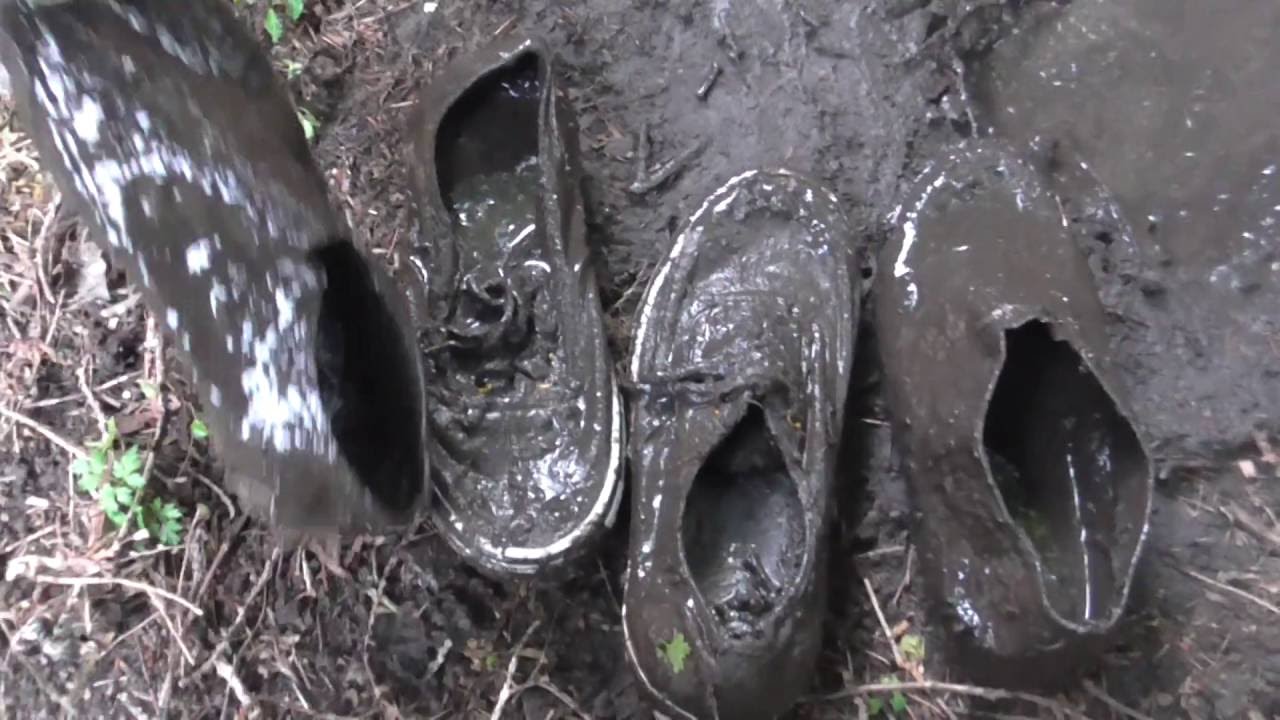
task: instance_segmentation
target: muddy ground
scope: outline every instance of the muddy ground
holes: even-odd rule
[[[1097,60],[1096,74],[1134,60],[1054,39],[1097,20],[1116,47],[1140,48],[1150,2],[1127,0],[1113,17],[1099,0],[1067,2],[670,0],[445,0],[439,3],[328,0],[313,4],[271,52],[302,105],[318,119],[317,154],[358,238],[379,249],[410,240],[417,231],[406,189],[403,125],[413,90],[441,63],[503,31],[541,32],[561,51],[567,87],[580,118],[593,238],[599,244],[613,347],[623,356],[639,289],[683,220],[719,182],[753,166],[782,164],[813,174],[835,187],[870,247],[883,244],[904,183],[954,141],[993,125],[1053,167],[1064,153],[1091,158],[1094,176],[1061,175],[1065,217],[1089,231],[1086,245],[1112,318],[1115,348],[1162,469],[1152,531],[1130,617],[1097,670],[1067,697],[1009,699],[963,684],[964,668],[949,667],[922,609],[906,527],[908,508],[881,408],[874,336],[862,332],[849,442],[857,463],[843,480],[825,653],[797,718],[853,718],[888,712],[892,696],[865,686],[901,680],[910,717],[1280,718],[1280,458],[1271,449],[1280,384],[1275,377],[1277,297],[1270,275],[1238,277],[1274,261],[1268,247],[1217,243],[1205,254],[1188,245],[1196,230],[1148,212],[1155,184],[1190,203],[1191,168],[1148,163],[1146,176],[1107,152],[1145,140],[1052,122],[1079,115],[1105,125],[1109,108],[1151,131],[1159,124],[1122,106],[1176,96],[1127,92],[1122,83],[1071,86],[1087,94],[1057,103],[1028,84],[1079,53]],[[106,268],[39,176],[33,152],[6,111],[0,133],[4,212],[0,251],[0,432],[0,717],[234,717],[651,718],[624,660],[618,619],[626,517],[600,550],[559,584],[504,583],[484,578],[460,563],[425,524],[388,536],[354,538],[339,546],[286,550],[223,495],[217,459],[188,429],[195,415],[182,369],[118,272]],[[124,438],[154,455],[149,483],[187,512],[185,543],[171,551],[111,536],[93,502],[70,490],[69,456],[97,437],[105,417],[115,417]],[[874,606],[892,635],[924,638],[923,662],[898,661]],[[1241,152],[1261,160],[1279,148],[1264,144]],[[243,12],[261,28],[261,3]],[[1245,13],[1240,25],[1273,26]],[[1039,110],[1044,126],[1020,120]],[[1187,15],[1187,28],[1213,24]]]

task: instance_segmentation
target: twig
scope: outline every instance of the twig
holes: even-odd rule
[[[252,700],[231,664],[226,661],[216,657],[214,665],[217,675],[223,679],[227,684],[229,688],[243,707],[252,708],[253,704]]]
[[[192,470],[191,475],[193,476],[211,490],[221,501],[228,511],[230,520],[235,520],[237,516],[237,512],[233,501],[227,493],[211,480],[196,470]]]
[[[225,662],[222,658],[223,654],[229,650],[231,638],[244,624],[248,610],[269,579],[274,576],[274,567],[280,556],[280,551],[278,547],[273,552],[243,605],[240,608],[234,621],[223,634],[222,638],[202,664],[190,674],[181,680],[179,685],[184,688],[211,668],[216,668],[218,663]]]
[[[906,565],[903,576],[890,604],[896,606],[901,596],[910,582],[912,566],[915,553],[914,546],[910,546],[907,553]]]
[[[101,405],[94,394],[90,380],[92,357],[86,357],[78,369],[77,374],[78,383],[82,394],[95,416],[98,422],[100,435],[106,436],[107,431],[107,421]]]
[[[163,606],[154,596],[150,596],[150,600],[155,607],[158,615],[160,619],[173,638],[188,664],[194,665],[195,659],[183,641],[179,632],[171,619],[164,610]]]
[[[393,555],[388,561],[381,574],[372,599],[366,630],[362,645],[362,661],[375,697],[380,703],[382,699],[382,693],[371,667],[368,650],[380,605],[383,599],[387,580],[391,571],[396,565],[397,560]],[[374,548],[374,559],[376,571],[376,548]]]
[[[224,542],[206,571],[199,588],[194,597],[198,600],[206,594],[209,585],[231,546],[231,542]],[[235,521],[230,529],[222,534],[233,538],[239,536],[248,519],[246,515],[241,515],[239,520]]]
[[[888,546],[890,547],[879,548],[867,551],[856,556],[859,559],[873,559],[899,553],[907,549],[906,546]]]
[[[1083,684],[1084,689],[1092,696],[1096,699],[1102,702],[1114,711],[1122,715],[1138,720],[1153,720],[1148,716],[1131,709],[1117,701],[1092,682],[1084,679]]]
[[[540,625],[539,621],[534,621],[513,651],[507,669],[507,673],[494,708],[490,715],[490,720],[500,720],[502,712],[509,701],[517,692],[517,687],[514,677],[522,651],[533,633]]]
[[[1021,692],[954,683],[924,680],[924,681],[881,683],[866,684],[852,687],[821,698],[830,701],[883,693],[918,691],[938,693],[947,693],[994,700],[1013,700],[1031,703],[1061,715],[1081,720],[1090,720],[1086,715],[1049,698]]]
[[[1276,614],[1280,614],[1280,608],[1260,598],[1245,591],[1213,579],[1190,569],[1175,566],[1179,571],[1214,587],[1230,593],[1256,604],[1265,609]]]
[[[539,688],[550,694],[575,713],[581,720],[591,720],[591,716],[586,713],[565,691],[547,682],[535,682],[528,686]]]
[[[40,575],[25,575],[32,582],[63,585],[75,587],[86,585],[118,585],[159,597],[179,605],[198,616],[204,615],[200,609],[185,599],[169,591],[143,583],[118,577],[96,577],[73,576],[67,577]]]
[[[149,481],[154,469],[156,453],[163,435],[168,415],[168,409],[165,401],[163,387],[166,371],[163,336],[158,330],[154,316],[149,316],[147,325],[148,345],[154,344],[154,358],[152,364],[154,375],[151,380],[157,390],[155,399],[151,401],[158,405],[158,418],[142,473],[144,483]]]
[[[87,453],[81,448],[63,437],[47,426],[16,411],[0,406],[0,414],[14,422],[20,424],[41,435],[73,456],[78,459],[84,459],[88,457]]]
[[[722,69],[718,62],[713,61],[702,83],[696,92],[697,98],[702,101],[706,100],[716,81],[720,76]]]
[[[885,636],[890,645],[896,665],[900,668],[905,670],[909,667],[902,656],[897,643],[883,613],[870,580],[864,577],[863,579],[866,590]]]
[[[676,156],[656,166],[650,171],[648,164],[651,145],[649,134],[649,127],[647,122],[642,128],[639,140],[636,175],[635,179],[627,188],[632,194],[643,195],[659,187],[678,173],[694,158],[703,152],[708,144],[704,138]]]
[[[1280,534],[1270,530],[1234,503],[1220,509],[1234,524],[1253,535],[1261,541],[1271,544],[1273,550],[1280,550]]]

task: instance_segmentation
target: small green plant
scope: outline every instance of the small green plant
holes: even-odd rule
[[[887,706],[883,699],[878,697],[870,697],[867,702],[867,712],[870,717],[877,717],[887,714],[894,717],[907,714],[908,702],[906,696],[899,690],[894,690]],[[898,684],[898,679],[892,676],[884,676],[880,679],[879,684],[886,685]]]
[[[899,649],[904,659],[909,663],[921,663],[925,658],[926,654],[924,638],[920,635],[908,633],[903,636],[899,642]]]
[[[282,39],[285,27],[283,18],[287,18],[289,22],[297,22],[301,17],[305,9],[304,4],[306,0],[266,0],[266,8],[264,16],[264,28],[273,44],[277,43]],[[257,0],[237,0],[237,4],[257,5]]]
[[[200,440],[206,440],[209,434],[207,426],[204,421],[199,418],[196,418],[192,420],[190,427],[190,432],[193,439]]]
[[[307,141],[310,142],[314,140],[319,122],[311,112],[304,108],[297,111],[297,115]]]
[[[76,460],[71,469],[77,481],[77,487],[95,499],[105,515],[116,529],[127,532],[134,525],[144,530],[148,536],[164,545],[177,545],[182,541],[182,510],[171,501],[153,497],[149,503],[143,501],[146,479],[143,473],[145,463],[139,448],[134,444],[117,451],[118,444],[122,446],[114,420],[108,420],[105,433],[98,441],[89,444],[87,457]]]
[[[678,675],[683,671],[687,658],[691,652],[691,648],[683,634],[679,631],[675,631],[671,640],[659,644],[659,651],[661,656],[669,665],[674,673]]]

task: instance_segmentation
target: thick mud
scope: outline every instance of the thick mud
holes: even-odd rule
[[[1064,218],[1094,235],[1095,270],[1112,314],[1117,359],[1133,387],[1139,413],[1169,455],[1199,454],[1238,445],[1253,429],[1272,421],[1280,392],[1274,368],[1280,295],[1277,223],[1280,219],[1280,133],[1273,122],[1280,107],[1279,49],[1268,31],[1280,21],[1280,8],[1264,3],[1223,9],[1190,0],[1080,0],[1022,25],[973,68],[970,79],[978,123],[1034,152],[1062,197]]]
[[[297,99],[322,121],[315,149],[333,195],[360,240],[380,252],[418,237],[407,126],[415,91],[455,57],[512,30],[542,35],[559,54],[565,89],[579,120],[589,241],[595,245],[613,358],[626,358],[642,289],[683,223],[713,189],[754,166],[788,166],[834,188],[861,241],[883,248],[909,184],[958,139],[992,132],[1024,150],[1062,201],[1063,218],[1077,227],[1107,314],[1112,357],[1162,472],[1146,556],[1139,566],[1129,612],[1089,683],[1151,717],[1228,718],[1280,715],[1280,635],[1272,610],[1280,594],[1280,557],[1267,535],[1245,529],[1280,505],[1276,457],[1251,431],[1274,432],[1280,385],[1270,368],[1277,301],[1271,282],[1271,137],[1266,112],[1280,97],[1266,71],[1275,52],[1260,39],[1272,18],[1261,4],[1224,11],[1187,2],[880,0],[865,3],[667,0],[508,0],[372,6],[335,0],[316,7],[275,56],[306,66],[291,82]],[[304,551],[272,564],[273,539],[256,527],[217,516],[195,539],[227,552],[200,604],[207,616],[182,631],[187,645],[201,657],[225,640],[242,699],[213,671],[185,678],[151,706],[152,667],[183,664],[167,633],[140,649],[130,639],[95,665],[80,647],[103,646],[147,619],[147,605],[114,590],[96,597],[92,625],[73,612],[45,611],[43,590],[17,582],[0,587],[5,607],[33,602],[33,631],[4,635],[5,648],[30,660],[4,679],[5,704],[35,718],[58,709],[46,688],[86,678],[91,714],[114,715],[139,704],[152,715],[233,716],[242,702],[274,716],[320,712],[362,716],[489,717],[505,684],[507,658],[523,653],[516,682],[531,677],[570,698],[577,708],[535,683],[509,700],[503,717],[650,718],[652,711],[626,662],[620,616],[629,513],[625,505],[617,526],[556,586],[501,582],[480,577],[429,531],[356,540],[326,560]],[[883,405],[876,333],[864,326],[850,392],[847,457],[837,481],[829,603],[817,673],[792,718],[848,718],[867,708],[861,694],[839,693],[896,671],[863,581],[869,581],[888,620],[924,638],[928,677],[962,679],[966,670],[941,652],[943,628],[929,622],[908,537],[909,507]],[[64,463],[45,446],[28,444],[6,468],[0,491],[12,534],[39,531],[26,498],[56,493],[65,483]],[[94,321],[88,334],[106,370],[137,370],[143,333],[135,323],[111,330]],[[1077,691],[1064,700],[1090,718],[1123,716],[1091,692]],[[1035,714],[1035,708],[947,699],[958,717],[988,712]],[[46,372],[42,397],[77,394],[74,372]],[[41,409],[32,415],[78,438],[90,423]],[[213,495],[173,485],[182,502],[220,507]],[[1246,478],[1235,467],[1241,448],[1255,460]],[[924,717],[937,712],[913,694],[912,711]],[[169,465],[182,468],[182,449],[168,444]],[[252,591],[264,571],[272,576],[259,595]]]

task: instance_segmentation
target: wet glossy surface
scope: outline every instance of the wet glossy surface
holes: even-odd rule
[[[1014,143],[1036,144],[1062,198],[1064,216],[1096,233],[1098,266],[1109,308],[1131,321],[1116,329],[1124,353],[1136,356],[1130,364],[1137,410],[1167,432],[1208,444],[1234,444],[1255,423],[1267,423],[1279,398],[1271,371],[1280,287],[1280,111],[1280,49],[1273,32],[1280,23],[1280,6],[1269,2],[1210,3],[1193,0],[1079,0],[1042,16],[1005,40],[970,73],[978,121]]]
[[[901,230],[885,249],[877,292],[877,326],[896,443],[904,463],[916,515],[916,533],[926,582],[967,655],[966,670],[985,681],[1016,685],[1048,685],[1070,681],[1070,669],[1090,655],[1124,610],[1138,553],[1147,530],[1152,484],[1150,461],[1126,416],[1109,359],[1103,312],[1077,237],[1065,228],[1055,199],[1044,190],[1033,170],[995,141],[972,142],[957,147],[924,174],[897,215]]]
[[[477,566],[493,571],[525,574],[545,569],[581,552],[612,518],[619,498],[623,431],[620,398],[614,382],[586,240],[577,166],[576,129],[556,98],[548,54],[533,42],[509,39],[454,64],[428,84],[411,125],[416,141],[413,163],[424,236],[408,260],[422,289],[417,312],[424,336],[434,460],[439,470],[440,522],[453,545]]]
[[[1006,352],[984,421],[984,451],[1006,509],[1033,546],[1047,600],[1056,613],[1072,623],[1108,622],[1117,602],[1122,601],[1130,569],[1133,535],[1143,528],[1133,525],[1134,518],[1117,514],[1124,507],[1117,500],[1124,483],[1141,476],[1143,451],[1133,430],[1071,344],[1053,339],[1051,325],[1033,322],[1005,333]]]
[[[641,303],[631,367],[634,396],[630,456],[633,476],[631,534],[623,616],[629,653],[644,685],[679,717],[766,718],[780,714],[807,688],[819,644],[825,601],[826,525],[860,299],[850,278],[852,237],[836,197],[817,184],[789,173],[752,171],[738,176],[703,202],[657,269]],[[664,660],[659,649],[679,633],[693,650],[680,673]]]
[[[243,500],[288,525],[322,526],[403,513],[425,494],[420,373],[412,355],[405,308],[383,272],[360,256],[326,201],[324,182],[314,165],[286,94],[277,86],[267,59],[221,2],[186,2],[179,13],[159,0],[73,2],[6,4],[2,11],[10,73],[43,160],[64,192],[78,199],[93,235],[139,286],[150,309],[191,363],[211,431]]]

